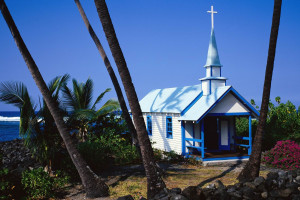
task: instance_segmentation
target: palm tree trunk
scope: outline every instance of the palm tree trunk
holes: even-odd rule
[[[42,76],[36,64],[26,46],[15,24],[5,3],[4,0],[0,0],[0,8],[3,16],[9,28],[18,48],[21,53],[30,72],[36,84],[41,92],[44,99],[54,119],[60,134],[65,144],[69,154],[79,174],[88,197],[93,197],[108,196],[108,186],[95,175],[91,170],[85,161],[79,153],[72,141],[70,134],[68,132],[62,116],[55,101],[54,101]]]
[[[81,16],[97,48],[103,60],[107,70],[109,74],[115,89],[123,114],[124,117],[127,125],[132,136],[133,142],[133,143],[136,147],[140,155],[141,155],[140,150],[138,143],[136,130],[134,126],[126,105],[123,94],[116,76],[114,71],[106,54],[99,39],[92,28],[79,0],[75,0],[75,2],[77,6]]]
[[[274,63],[278,33],[280,20],[282,0],[274,0],[274,6],[271,31],[270,38],[268,56],[266,69],[265,74],[265,78],[263,92],[261,108],[258,126],[256,132],[253,144],[252,152],[249,160],[245,167],[238,176],[238,180],[243,181],[249,180],[253,180],[254,178],[259,176],[260,164],[261,160],[261,156],[262,138],[265,127],[267,117],[271,86]]]
[[[119,72],[121,79],[123,83],[126,94],[133,116],[134,123],[137,131],[138,139],[140,145],[143,162],[147,178],[147,195],[149,199],[166,187],[158,172],[154,158],[153,150],[147,133],[145,124],[140,106],[134,86],[123,54],[118,41],[111,19],[108,10],[105,0],[95,0],[95,3],[100,20],[108,42],[113,56]]]

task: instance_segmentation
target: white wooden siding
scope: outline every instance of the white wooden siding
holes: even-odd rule
[[[213,67],[212,70],[212,76],[215,77],[220,77],[221,76],[220,71],[221,73],[221,67]]]
[[[225,86],[225,80],[211,80],[211,92],[214,92],[216,88]]]
[[[228,93],[214,108],[209,112],[212,113],[236,113],[249,112],[249,110],[237,99],[230,93]]]
[[[210,87],[209,80],[204,80],[206,81],[202,81],[202,87],[203,95],[209,95],[210,93]]]
[[[174,151],[179,154],[183,153],[182,152],[182,144],[181,127],[181,123],[182,122],[178,121],[179,115],[180,114],[168,113],[143,113],[143,116],[146,124],[148,114],[149,115],[152,116],[152,136],[150,136],[150,140],[153,142],[152,147],[155,148],[166,151],[168,152],[173,150]],[[173,138],[167,138],[166,135],[166,117],[168,116],[172,116],[172,132]]]

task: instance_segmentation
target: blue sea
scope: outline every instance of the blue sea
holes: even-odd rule
[[[20,116],[20,112],[16,111],[0,111],[0,141],[6,141],[13,140],[17,138],[19,138],[19,130]]]

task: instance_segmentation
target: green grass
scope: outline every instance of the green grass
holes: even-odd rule
[[[207,186],[209,183],[213,183],[217,180],[221,180],[224,185],[230,185],[234,184],[238,182],[236,178],[240,172],[233,170],[227,173],[223,176],[219,178],[213,178],[221,175],[224,171],[224,169],[219,167],[208,167],[185,165],[185,166],[181,166],[180,170],[167,170],[165,175],[164,180],[166,184],[169,189],[177,187],[183,189],[189,186],[195,186],[204,181],[208,179],[214,179],[212,182],[206,183],[203,187]],[[115,199],[118,197],[128,195],[132,195],[135,199],[139,199],[141,196],[146,197],[147,185],[146,181],[146,177],[138,176],[133,175],[126,179],[127,180],[117,182],[117,184],[113,186],[110,186],[110,198]],[[261,171],[260,175],[266,176],[267,172],[265,171]]]

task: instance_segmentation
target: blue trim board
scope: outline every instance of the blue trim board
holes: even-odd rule
[[[186,153],[186,149],[185,144],[186,143],[185,136],[185,125],[184,121],[181,121],[181,128],[182,142],[182,154],[184,157]]]
[[[249,158],[251,156],[243,156],[231,157],[227,157],[211,158],[201,158],[197,156],[189,155],[184,156],[187,158],[191,158],[191,157],[197,160],[197,161],[201,160],[199,161],[216,161],[220,160],[218,161],[225,160],[240,160]]]
[[[233,94],[237,95],[235,96],[240,99],[240,101],[244,102],[246,104],[246,108],[247,107],[258,116],[260,116],[259,112],[246,100],[233,88],[231,86],[230,90],[234,93]]]
[[[237,92],[237,91],[232,88],[232,86],[215,102],[198,120],[197,121],[198,124],[213,108],[230,92],[235,96],[241,101],[245,104],[247,105],[245,106],[250,108],[249,109],[253,112],[258,116],[259,116],[259,112],[240,95]]]
[[[242,112],[238,113],[208,113],[207,116],[247,116],[251,115],[250,112]]]
[[[252,149],[252,119],[250,114],[249,119],[249,144],[248,155],[251,155]]]
[[[181,116],[182,116],[196,103],[203,95],[203,91],[201,91],[201,92],[188,106],[181,112]]]
[[[223,160],[236,160],[234,159],[239,160],[248,158],[251,156],[238,156],[236,157],[227,157],[213,158],[205,158],[201,160],[204,161],[208,161]]]
[[[231,87],[216,101],[201,117],[199,117],[201,118],[197,120],[197,123],[199,123],[207,114],[208,113],[217,105],[217,103],[221,101],[228,93],[229,92],[230,92],[232,87]]]
[[[187,141],[199,142],[202,143],[204,141],[201,139],[189,138],[185,138],[186,142]]]
[[[201,157],[204,158],[205,154],[204,139],[204,120],[202,120],[201,123],[201,138],[202,142],[201,149],[202,147],[201,153]]]

